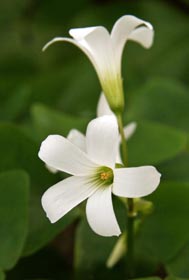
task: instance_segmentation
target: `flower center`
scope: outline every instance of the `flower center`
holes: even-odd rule
[[[109,170],[108,172],[102,172],[100,175],[100,179],[102,180],[106,180],[110,178],[112,174]]]
[[[99,167],[96,172],[93,178],[94,182],[100,186],[100,187],[103,186],[108,186],[112,184],[113,182],[113,170],[111,168],[104,166],[100,167]]]

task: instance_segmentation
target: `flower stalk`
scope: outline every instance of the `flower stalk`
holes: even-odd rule
[[[134,210],[134,199],[132,198],[128,198],[128,209],[127,226],[128,230],[127,239],[127,246],[128,250],[127,255],[128,269],[129,277],[133,277],[134,271],[134,222],[136,214]]]
[[[134,207],[134,199],[132,198],[128,198],[127,201],[128,212],[127,213],[127,240],[126,238],[127,246],[127,257],[128,271],[129,277],[132,277],[134,272],[134,220],[136,215]],[[125,134],[124,135],[123,120],[122,115],[118,114],[117,117],[118,124],[121,137],[121,142],[122,154],[123,162],[125,167],[128,167],[128,159],[127,144]]]
[[[122,153],[123,163],[126,168],[128,165],[128,159],[127,144],[125,135],[124,130],[122,116],[121,114],[117,114],[116,117],[117,117],[118,125],[121,137],[121,145]]]

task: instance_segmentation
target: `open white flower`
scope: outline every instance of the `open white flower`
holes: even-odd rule
[[[126,197],[140,197],[148,195],[156,189],[160,181],[160,173],[152,166],[147,166],[131,168],[122,168],[116,169],[115,167],[119,137],[117,122],[114,116],[102,116],[90,122],[87,128],[86,137],[86,152],[84,152],[66,138],[58,135],[50,135],[43,141],[39,152],[39,156],[45,163],[54,168],[71,174],[72,176],[54,185],[45,192],[42,198],[42,205],[52,223],[56,222],[78,204],[87,199],[86,212],[88,221],[93,231],[102,236],[111,236],[120,234],[120,229],[115,216],[112,203],[112,192],[116,195]]]
[[[107,29],[101,26],[72,29],[68,33],[74,38],[56,37],[44,46],[43,50],[44,50],[53,43],[61,41],[72,43],[81,49],[88,57],[92,63],[98,75],[102,88],[112,110],[117,113],[123,110],[124,106],[124,101],[123,88],[121,74],[121,60],[124,47],[127,41],[131,40],[136,42],[147,48],[151,47],[153,40],[153,28],[151,24],[136,17],[131,15],[125,15],[118,19],[114,25],[110,35]]]

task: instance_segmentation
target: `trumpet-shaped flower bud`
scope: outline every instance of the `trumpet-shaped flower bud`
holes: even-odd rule
[[[123,111],[124,105],[124,101],[123,86],[121,72],[121,60],[124,47],[128,40],[134,41],[140,44],[144,47],[147,48],[151,47],[153,40],[153,29],[151,24],[136,17],[130,15],[126,15],[119,18],[114,25],[110,35],[106,28],[101,26],[71,29],[69,32],[72,38],[60,37],[56,37],[44,46],[43,50],[44,50],[53,43],[62,41],[72,43],[83,51],[88,57],[92,63],[96,71],[103,90],[111,109],[115,113],[119,113]]]

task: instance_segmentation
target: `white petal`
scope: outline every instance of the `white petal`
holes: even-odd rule
[[[149,48],[151,47],[153,43],[154,33],[153,29],[152,29],[145,27],[139,27],[131,33],[131,34],[128,38],[128,39],[136,42],[140,44],[145,48]]]
[[[99,28],[95,26],[96,27],[92,27],[78,28],[74,28],[69,30],[69,34],[76,40],[79,41],[77,40],[81,40],[85,39],[85,37],[91,33],[97,29],[95,28]]]
[[[132,122],[130,123],[126,126],[124,128],[124,133],[127,141],[131,136],[132,136],[135,131],[137,126],[136,122]]]
[[[72,43],[82,50],[88,57],[92,63],[101,81],[104,74],[106,79],[108,74],[109,79],[112,75],[116,75],[117,73],[112,46],[110,36],[108,32],[105,28],[101,26],[96,27],[91,27],[75,29],[72,29],[68,32],[75,38],[57,37],[49,42],[43,47],[43,51],[47,49],[51,45],[56,42],[60,42],[60,41]]]
[[[114,170],[114,174],[113,193],[118,196],[121,196],[130,198],[141,197],[146,196],[153,192],[158,186],[160,182],[160,180],[161,174],[152,166],[141,166],[143,167],[129,168],[124,168],[116,169]]]
[[[120,147],[120,145],[118,145],[117,154],[116,159],[116,163],[121,164],[123,164],[121,156]]]
[[[85,153],[76,146],[73,145],[70,141],[63,137],[58,135],[50,135],[42,142],[40,150],[38,155],[45,163],[52,167],[61,171],[63,171],[73,175],[80,176],[91,174],[91,173],[97,165],[91,161]]]
[[[104,187],[100,188],[88,199],[86,207],[87,221],[88,219],[89,224],[93,231],[100,235],[105,236],[116,236],[120,235],[121,232],[114,213],[112,202],[111,187]]]
[[[46,44],[45,45],[42,50],[44,51],[50,46],[55,43],[60,42],[67,42],[73,44],[78,47],[81,48],[83,47],[79,45],[76,40],[71,39],[73,38],[61,37],[55,37]]]
[[[118,19],[116,23],[114,25],[111,34],[112,42],[116,51],[116,61],[120,66],[121,62],[121,58],[124,46],[127,40],[131,39],[132,40],[136,41],[145,46],[146,46],[146,44],[150,42],[150,34],[151,36],[151,42],[153,38],[153,28],[151,24],[138,18],[134,16],[128,15],[127,15]],[[137,27],[141,29],[141,25],[145,25],[145,27],[152,31],[147,34],[147,39],[145,33],[143,29],[136,33]]]
[[[70,130],[69,135],[68,133],[67,139],[73,144],[85,152],[86,150],[86,143],[85,136],[79,131],[75,129],[71,129],[73,130]],[[54,174],[58,172],[58,170],[46,164],[46,166],[45,164],[46,168],[50,171],[48,172],[54,173]]]
[[[103,75],[106,75],[106,79],[107,77],[107,73],[109,73],[109,77],[111,78],[110,74],[111,76],[112,72],[115,76],[116,71],[114,57],[110,36],[108,32],[105,28],[101,26],[97,26],[97,27],[73,29],[70,30],[70,34],[77,40],[78,44],[79,44],[87,50],[90,55],[91,62],[92,62],[100,79],[101,79]]]
[[[73,144],[79,148],[83,151],[85,152],[86,150],[86,140],[85,135],[76,129],[72,129],[71,131],[70,129],[69,135],[68,133],[67,139]]]
[[[91,195],[96,191],[97,187],[92,185],[87,177],[80,177],[72,176],[56,184],[47,190],[42,197],[42,205],[48,217],[52,223],[56,222],[73,208],[83,201]]]
[[[48,47],[57,42],[66,42],[70,43],[74,45],[83,51],[88,57],[95,67],[96,67],[96,63],[94,59],[92,54],[88,50],[88,45],[86,48],[84,43],[80,43],[80,42],[71,38],[61,37],[57,37],[55,38],[50,41],[44,46],[42,50],[45,51]]]
[[[101,94],[98,102],[97,109],[97,117],[99,117],[105,115],[113,115],[113,113],[110,108],[105,96],[102,92]]]
[[[116,119],[114,116],[103,116],[96,119],[92,120],[89,124],[87,128],[86,137],[86,142],[87,152],[89,156],[92,160],[98,164],[112,168],[115,166],[116,157],[117,153],[118,142],[119,140],[118,127]]]
[[[54,174],[55,174],[59,171],[58,170],[46,164],[45,163],[45,167],[49,170],[48,171]]]

